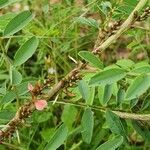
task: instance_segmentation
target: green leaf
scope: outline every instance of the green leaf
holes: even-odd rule
[[[5,7],[17,1],[18,0],[0,0],[0,9]]]
[[[32,20],[33,16],[31,12],[29,11],[24,11],[20,13],[11,20],[10,21],[7,25],[4,31],[4,36],[8,36],[12,35],[17,32],[23,28]]]
[[[96,150],[96,149],[100,144],[101,143],[102,143],[107,135],[108,135],[109,131],[109,130],[104,128],[104,127],[101,126],[101,120],[100,120],[97,125],[96,128],[94,128],[93,136],[94,135],[92,138],[92,148],[91,146],[90,150]]]
[[[7,80],[9,78],[8,74],[0,74],[0,80]]]
[[[15,17],[16,15],[16,13],[7,13],[1,16],[0,17],[0,32],[3,32],[5,28],[9,21]]]
[[[1,87],[0,90],[0,95],[2,95],[6,94],[6,87]]]
[[[46,142],[49,142],[49,136],[54,134],[55,132],[55,128],[51,128],[50,127],[46,128],[43,128],[41,132],[40,133],[42,137],[43,138],[45,143],[43,144],[45,145]],[[44,149],[45,146],[44,145],[41,150]],[[39,150],[39,146],[38,149],[36,150]],[[40,145],[41,147],[41,144]]]
[[[113,139],[109,140],[98,147],[96,150],[116,150],[123,142],[123,137],[121,136],[117,136]]]
[[[73,123],[76,119],[77,113],[77,109],[75,107],[68,104],[67,103],[64,107],[64,108],[61,118],[62,122],[64,122],[64,123],[68,128],[70,131],[72,129],[72,125]]]
[[[7,92],[3,97],[1,101],[0,102],[1,105],[5,104],[6,106],[16,98],[16,91],[18,95],[21,96],[27,93],[28,91],[28,87],[27,89],[28,83],[34,84],[36,82],[34,81],[27,81],[29,82],[24,82],[18,85],[16,85],[16,89],[15,89],[8,91]]]
[[[14,68],[13,67],[10,71],[10,76],[11,84],[14,85],[20,84],[22,80],[22,76],[20,72],[19,72]]]
[[[105,105],[103,103],[104,92],[105,86],[98,86],[98,98],[101,105]]]
[[[107,71],[105,70],[116,69],[116,68],[120,69],[120,67],[119,66],[115,64],[111,64],[111,65],[105,67],[104,70]]]
[[[119,89],[117,83],[113,83],[115,84],[112,84],[112,95],[116,97]]]
[[[134,64],[134,62],[132,60],[128,59],[121,59],[122,60],[118,60],[116,63],[117,65],[124,69],[126,69],[131,68]]]
[[[94,67],[102,69],[103,68],[103,64],[100,60],[99,58],[98,58],[92,53],[88,51],[81,51],[77,54],[86,61],[93,65]]]
[[[16,98],[16,95],[14,91],[8,91],[3,97],[0,102],[1,105],[4,104],[10,103],[12,101]]]
[[[80,80],[82,81],[79,81],[78,87],[81,94],[84,100],[85,98],[86,102],[89,96],[89,89],[88,85],[85,80]]]
[[[106,2],[102,1],[100,6],[102,7],[101,10],[106,16],[109,10],[109,7],[111,9],[112,8],[112,4],[108,1],[104,1]]]
[[[134,65],[135,70],[137,68],[138,68],[146,66],[148,66],[150,64],[146,61],[141,61],[137,63]]]
[[[120,119],[117,115],[110,111],[106,111],[106,121],[111,131],[115,134],[121,135],[125,137],[126,137],[126,132],[124,127]]]
[[[0,113],[0,120],[4,120],[8,122],[11,118],[12,119],[15,114],[15,111],[4,109],[6,110],[1,110]]]
[[[38,46],[39,42],[39,40],[35,37],[33,37],[31,38],[24,43],[17,51],[14,57],[14,65],[17,66],[22,64],[28,60],[35,52]]]
[[[141,73],[139,74],[146,73],[150,73],[150,65],[146,65],[144,66],[138,67],[132,70],[133,73]]]
[[[147,90],[150,86],[150,75],[144,74],[146,75],[141,75],[135,78],[133,82],[128,88],[126,94],[126,99],[130,100],[138,97],[143,94],[143,93],[147,91]]]
[[[112,86],[112,84],[110,85],[106,85],[104,89],[103,102],[103,104],[107,104],[110,99],[112,95],[113,84]]]
[[[29,91],[28,88],[28,83],[34,84],[38,81],[34,80],[29,80],[31,81],[27,81],[20,84],[16,86],[16,89],[18,93],[20,96],[25,94]]]
[[[122,103],[124,101],[125,97],[125,90],[123,89],[119,89],[117,95],[116,100],[118,105]]]
[[[0,8],[2,8],[8,5],[9,1],[10,0],[1,0],[0,3]]]
[[[89,96],[86,102],[87,105],[92,105],[94,100],[95,94],[95,87],[90,87],[89,94]]]
[[[63,144],[66,139],[68,134],[68,130],[66,126],[63,124],[57,129],[57,130],[52,137],[49,142],[46,146],[44,150],[55,150]]]
[[[146,110],[150,109],[150,95],[147,95],[149,96],[145,96],[147,97],[143,100],[141,108],[142,111],[146,109],[148,109]]]
[[[130,102],[130,109],[134,108],[138,102],[139,99],[137,98],[133,98],[135,99],[131,99]]]
[[[109,85],[104,85],[98,86],[98,95],[99,101],[101,104],[106,106],[107,103],[110,99],[112,95],[113,89],[113,84]]]
[[[9,0],[1,0],[0,3],[0,8],[5,5],[6,5],[7,2],[8,4]]]
[[[81,24],[90,26],[98,29],[99,27],[99,25],[97,21],[92,18],[78,17],[77,19],[76,17],[76,22],[80,23]]]
[[[150,143],[150,132],[149,127],[144,126],[140,125],[141,124],[136,121],[132,120],[132,124],[135,130],[136,130],[138,134],[140,134],[143,138],[145,140],[149,143]]]
[[[80,92],[78,86],[75,87],[71,89],[73,90],[71,92],[76,96],[72,97],[73,102],[74,101],[77,101],[81,99],[82,97]]]
[[[105,70],[101,72],[98,73],[91,78],[90,83],[91,84],[102,84],[106,85],[107,84],[111,84],[116,82],[125,77],[126,73],[125,70],[118,68],[114,68],[106,70]]]
[[[82,117],[81,123],[82,129],[82,133],[81,131],[83,141],[89,144],[91,141],[93,133],[94,119],[93,113],[90,108],[87,108],[84,112],[83,116]]]
[[[33,116],[32,117],[32,121],[36,123],[40,123],[45,122],[49,120],[50,120],[51,116],[52,118],[52,113],[50,112],[45,111],[41,111],[39,112],[35,112]]]

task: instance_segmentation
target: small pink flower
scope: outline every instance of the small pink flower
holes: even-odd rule
[[[36,100],[34,103],[37,110],[41,111],[45,108],[47,107],[47,101],[45,100],[43,100],[39,99],[41,100]]]
[[[33,91],[34,88],[32,84],[30,83],[28,83],[28,89],[29,91]]]

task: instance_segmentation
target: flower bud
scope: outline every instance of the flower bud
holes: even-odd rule
[[[32,84],[30,83],[28,83],[28,89],[29,91],[33,91],[34,88]]]

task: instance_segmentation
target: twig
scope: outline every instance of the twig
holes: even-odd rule
[[[57,83],[48,93],[48,97],[49,99],[53,96],[61,89],[67,85],[65,84],[69,84],[69,81],[71,84],[72,80],[80,79],[77,77],[79,77],[78,74],[79,73],[81,68],[85,66],[84,65],[83,63],[80,63],[76,68],[71,71],[68,75]]]

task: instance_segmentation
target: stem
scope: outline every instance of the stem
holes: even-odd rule
[[[24,148],[18,147],[15,146],[9,143],[3,142],[1,143],[9,148],[16,150],[26,150]]]
[[[17,109],[19,109],[20,105],[19,97],[17,89],[15,85],[13,87],[15,91],[17,104],[16,107],[17,105]]]
[[[129,119],[137,120],[144,121],[150,121],[150,114],[141,114],[129,113],[117,111],[111,111],[114,113],[120,117],[120,118]]]
[[[150,114],[139,114],[124,112],[113,110],[109,109],[111,111],[121,118],[126,119],[130,119],[144,121],[150,121]],[[95,106],[94,105],[90,106],[87,105],[82,103],[77,103],[79,104],[71,102],[58,101],[55,103],[60,104],[66,105],[67,104],[72,105],[76,107],[84,108],[89,107],[93,110],[102,112],[106,112],[108,109],[109,108],[106,108]],[[51,103],[55,101],[50,101]]]
[[[83,142],[84,141],[79,141],[77,144],[72,146],[70,150],[76,150]]]
[[[17,111],[14,117],[15,118],[12,118],[2,130],[0,133],[0,139],[3,140],[12,136],[16,129],[22,122],[22,120],[24,120],[30,116],[35,109],[35,105],[34,104],[30,99],[29,102],[21,106]],[[134,12],[137,11],[138,11],[146,4],[147,0],[140,0],[139,2],[133,11],[127,19],[122,25],[115,35],[110,36],[101,46],[96,49],[96,51],[105,49],[119,37],[122,33],[128,29],[133,22],[134,20]],[[52,99],[54,95],[58,94],[65,86],[66,88],[66,82],[67,84],[68,80],[73,78],[76,77],[83,67],[85,67],[86,64],[82,63],[81,64],[72,70],[65,78],[61,80],[55,85],[53,87],[48,93],[48,100]],[[138,120],[145,121],[150,121],[150,114],[135,114],[124,112],[113,110],[111,111],[122,118]],[[95,106],[88,106],[88,107],[91,107],[91,109],[103,112],[107,112],[107,108],[103,108]],[[71,104],[80,107],[87,107],[87,104],[81,104],[83,103],[75,104],[73,103]],[[66,102],[55,101],[57,102],[55,103],[66,104]],[[67,102],[70,104],[72,103]],[[52,100],[51,102],[53,102]]]
[[[132,24],[133,24],[134,18],[134,13],[139,11],[144,7],[148,0],[140,0],[136,7],[135,8],[126,20],[121,26],[119,30],[118,29],[117,33],[111,36],[101,45],[94,50],[96,52],[100,50],[101,51],[105,50],[108,46],[109,48],[109,45],[113,43],[119,36],[120,38],[120,35],[128,29],[129,29]]]

